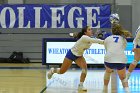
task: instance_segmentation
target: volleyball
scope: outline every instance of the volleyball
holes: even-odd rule
[[[112,24],[115,23],[119,23],[120,19],[118,14],[116,13],[112,14],[110,16],[110,21]]]

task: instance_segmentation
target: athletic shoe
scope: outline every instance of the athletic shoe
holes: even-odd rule
[[[125,93],[130,93],[130,91],[128,87],[126,88],[124,88]]]
[[[54,75],[54,68],[51,68],[48,73],[47,75],[49,80],[50,78],[51,80],[53,73]]]
[[[125,93],[132,93],[128,90],[125,90]]]
[[[85,89],[84,86],[79,84],[78,86],[78,90],[81,91],[87,91],[86,87]]]

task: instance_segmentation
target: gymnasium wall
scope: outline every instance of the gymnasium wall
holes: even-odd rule
[[[4,0],[0,0],[0,4],[4,4]]]
[[[135,35],[135,32],[138,27],[140,24],[140,0],[131,0],[133,1],[132,4],[132,27],[133,35]]]
[[[1,32],[0,37],[0,58],[8,58],[11,54],[14,51],[18,51],[23,52],[24,57],[26,57],[30,58],[32,62],[41,62],[42,56],[42,38],[56,38],[54,37],[61,38],[67,38],[69,37],[68,34],[70,32],[80,31],[80,29],[68,29],[70,28],[62,29],[64,28],[56,29],[45,29],[41,28],[37,29],[32,28],[30,29],[19,29],[15,28],[9,29],[4,28],[3,30],[1,27],[0,32]],[[76,4],[74,3],[81,4],[89,4],[93,3],[109,4],[107,3],[112,4],[112,9],[114,8],[113,6],[114,0],[86,0],[86,3],[85,0],[21,0],[18,2],[16,2],[16,4],[18,3],[31,4],[68,4]],[[117,9],[119,9],[118,13],[120,14],[121,19],[121,23],[127,30],[132,31],[132,10],[132,6],[129,0],[127,0],[128,2],[124,5],[119,4],[117,7]],[[13,0],[13,3],[12,0],[4,0],[3,2],[0,0],[0,3],[7,4],[5,3],[14,4],[15,1],[19,1],[17,0]],[[121,0],[119,2],[120,4]],[[104,29],[107,30],[109,29]],[[126,16],[127,14],[127,18]],[[94,30],[96,30],[95,28]]]

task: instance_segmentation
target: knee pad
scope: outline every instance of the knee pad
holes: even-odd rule
[[[135,60],[131,63],[136,66],[138,63],[139,62]]]
[[[87,74],[87,69],[82,69],[82,73]]]
[[[105,72],[104,77],[105,80],[110,80],[110,77],[111,73]]]
[[[55,73],[60,74],[61,74],[60,69],[61,68],[55,68]]]

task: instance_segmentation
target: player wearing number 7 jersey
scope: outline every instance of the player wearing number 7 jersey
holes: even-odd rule
[[[125,93],[130,93],[129,90],[128,85],[128,81],[126,79],[126,66],[127,58],[124,51],[125,51],[126,46],[127,42],[125,38],[124,39],[124,34],[123,29],[120,24],[113,24],[112,29],[112,34],[114,34],[110,36],[105,39],[104,43],[106,51],[105,58],[104,56],[105,65],[106,71],[105,69],[104,80],[104,84],[103,93],[108,93],[108,85],[110,78],[111,72],[112,74],[113,69],[116,69],[118,74],[123,86],[125,91],[127,92]]]

